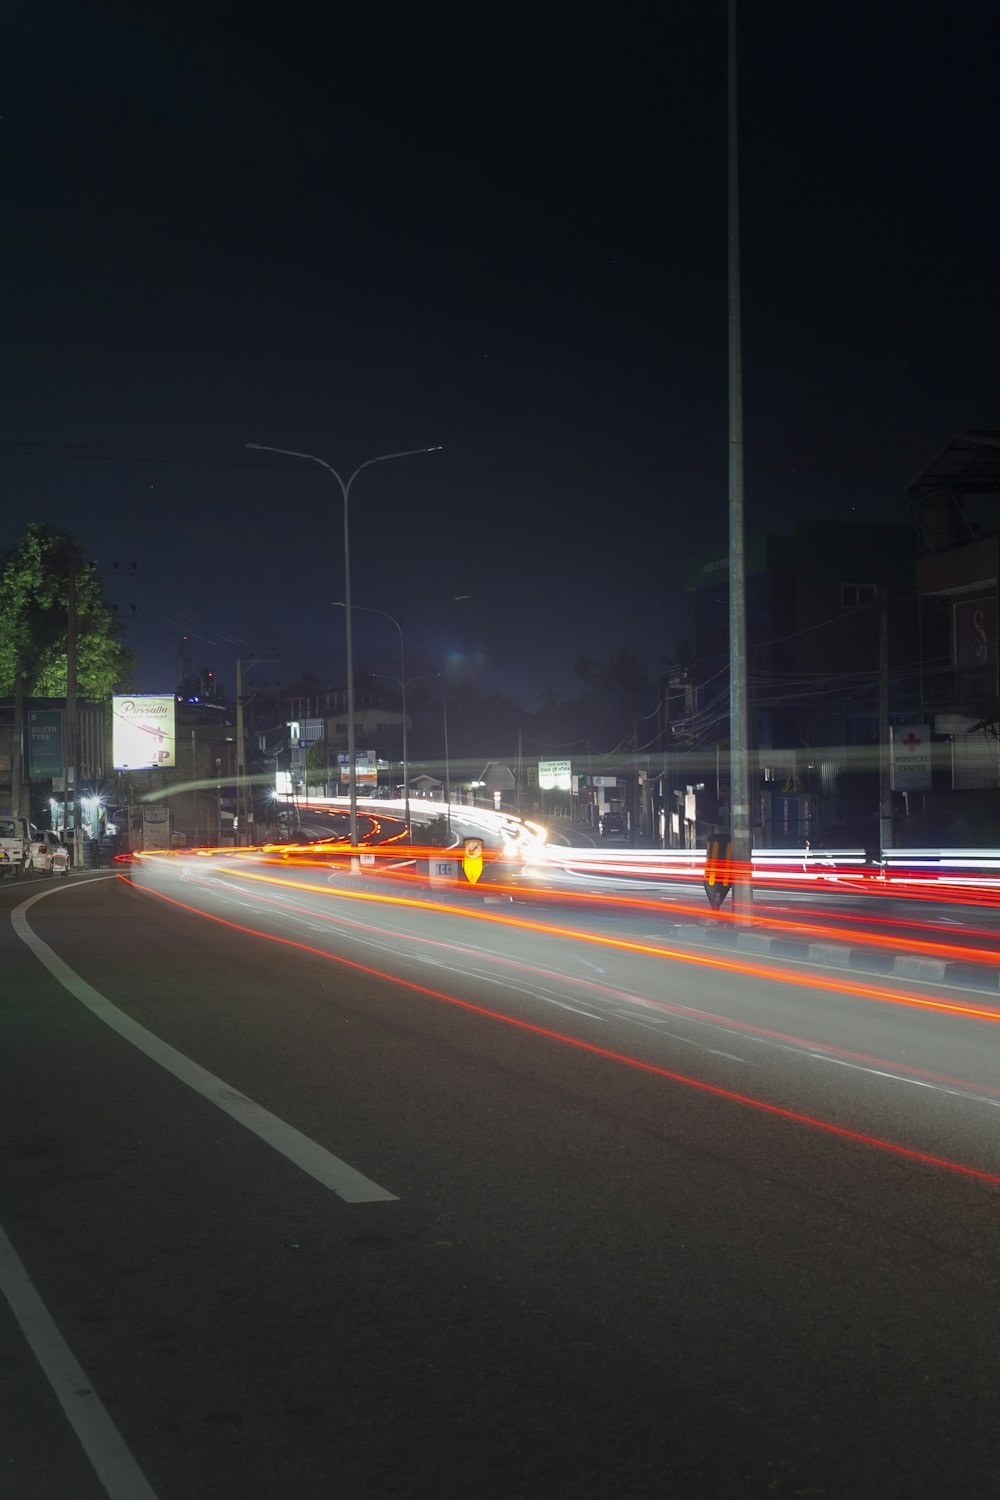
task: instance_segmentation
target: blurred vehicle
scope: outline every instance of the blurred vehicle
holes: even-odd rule
[[[30,852],[33,838],[37,835],[37,831],[23,816],[0,818],[0,873],[9,874],[15,879],[30,873]]]
[[[330,864],[336,855],[344,855],[348,847],[346,839],[312,839],[303,833],[295,844],[283,846],[267,846],[265,851],[274,854],[294,864]]]
[[[622,813],[614,811],[609,811],[603,815],[600,821],[600,831],[602,839],[610,839],[615,838],[624,840],[627,832],[625,819]]]
[[[27,867],[29,872],[52,877],[55,873],[68,877],[70,868],[69,850],[58,835],[51,831],[40,832],[33,828]]]

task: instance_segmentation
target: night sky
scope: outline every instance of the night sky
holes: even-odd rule
[[[237,655],[277,653],[286,679],[305,669],[334,681],[343,670],[342,500],[321,468],[244,451],[247,440],[316,453],[346,474],[374,454],[443,443],[444,452],[377,467],[360,478],[351,498],[354,602],[394,614],[405,627],[411,674],[431,669],[422,652],[531,707],[544,685],[572,691],[574,659],[632,645],[654,664],[689,630],[683,561],[724,552],[727,542],[726,52],[723,1],[626,7],[118,6],[19,3],[7,9],[3,41],[4,321],[0,471],[0,548],[36,519],[74,531],[101,565],[137,562],[135,581],[106,583],[112,601],[139,606],[129,633],[143,691],[171,690],[178,636],[231,687]],[[996,83],[997,7],[989,2],[743,0],[740,44],[747,529],[790,528],[797,515],[890,519],[904,484],[956,430],[1000,426]],[[356,616],[356,658],[390,670],[396,634],[385,620]]]

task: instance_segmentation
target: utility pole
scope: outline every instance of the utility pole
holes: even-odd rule
[[[887,604],[885,594],[880,592],[878,600],[879,640],[879,808],[880,854],[893,847],[893,815],[890,758],[888,639]]]
[[[745,586],[742,385],[738,161],[737,52],[736,0],[728,0],[728,293],[729,315],[729,633],[730,655],[730,803],[733,869],[733,907],[737,920],[749,921],[752,907],[751,862],[752,840],[748,714]]]
[[[23,767],[24,751],[24,691],[23,674],[20,649],[16,649],[15,658],[15,687],[13,741],[11,749],[12,801],[11,812],[16,817],[21,815],[21,790],[24,779]],[[24,815],[30,819],[30,788]]]
[[[199,836],[199,827],[198,820],[199,812],[198,789],[198,773],[196,731],[195,726],[192,725],[190,733],[191,757],[191,773],[193,804],[193,827],[195,844],[200,846],[202,842]],[[206,837],[204,843],[208,842]]]
[[[243,662],[239,658],[236,663],[236,745],[237,765],[236,769],[237,821],[236,845],[245,844],[245,832],[252,820],[253,797],[248,785],[246,770],[246,745],[243,692]],[[255,667],[276,661],[276,656],[251,657],[247,663],[247,671]]]
[[[443,719],[446,790],[446,823],[449,840],[452,832],[451,813],[451,782],[448,734],[447,699],[446,684],[442,675],[442,689]]]
[[[77,715],[77,575],[75,562],[71,560],[68,581],[67,640],[67,678],[66,723],[64,733],[66,749],[64,807],[64,826],[71,826],[71,863],[79,870],[83,863],[80,817]]]
[[[235,844],[239,846],[245,843],[247,826],[245,765],[246,755],[242,684],[242,661],[238,659],[236,665],[236,799],[237,828]]]

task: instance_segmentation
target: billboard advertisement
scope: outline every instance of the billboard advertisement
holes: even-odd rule
[[[357,787],[377,785],[377,760],[375,751],[361,751],[356,753],[355,770],[355,783]],[[349,757],[345,754],[337,754],[341,782],[345,784],[350,782],[349,764]]]
[[[555,789],[567,791],[571,790],[571,783],[572,765],[570,760],[554,760],[544,761],[540,760],[538,764],[538,785],[541,790]]]
[[[148,851],[169,849],[171,845],[170,815],[168,807],[162,806],[143,807],[143,850]]]
[[[30,710],[27,715],[29,780],[36,780],[62,777],[64,773],[63,758],[63,715],[61,710]]]
[[[923,723],[891,728],[892,760],[892,789],[898,791],[929,791],[932,786],[932,763],[931,732],[929,727]]]
[[[165,768],[175,766],[175,695],[136,695],[115,695],[112,700],[113,724],[113,764],[115,769]]]

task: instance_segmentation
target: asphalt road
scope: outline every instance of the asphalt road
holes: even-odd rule
[[[996,973],[1000,951],[1000,906],[992,890],[959,892],[933,886],[903,892],[876,879],[840,877],[802,885],[775,877],[757,880],[753,894],[755,926],[779,940],[840,942],[868,947],[868,957],[859,967],[891,969],[893,953],[942,955],[957,962],[972,949],[988,955],[986,986],[997,990]],[[699,870],[682,880],[652,873],[649,867],[629,864],[633,851],[622,845],[606,845],[585,825],[556,820],[550,827],[550,844],[559,851],[560,861],[519,867],[508,864],[487,868],[485,879],[508,883],[517,899],[537,897],[544,891],[550,903],[577,906],[583,896],[669,905],[671,916],[685,927],[724,931],[734,920],[731,901],[715,912],[708,905]],[[384,808],[359,813],[360,836],[374,846],[401,837],[406,824]],[[328,838],[334,822],[342,829],[345,814],[306,808],[301,815],[305,838]],[[456,845],[463,834],[483,836],[482,823],[464,825],[460,808],[452,811]],[[575,865],[569,851],[579,848],[581,861]],[[598,862],[588,859],[596,846],[602,858]],[[486,837],[488,847],[498,842]]]
[[[646,915],[559,912],[467,896],[458,911],[430,909],[426,890],[399,889],[416,907],[371,899],[390,887],[335,872],[179,858],[127,881],[99,875],[0,888],[0,1106],[4,1188],[0,1213],[0,1494],[15,1500],[170,1500],[364,1497],[995,1496],[999,1458],[998,1004],[977,993],[673,950]]]

